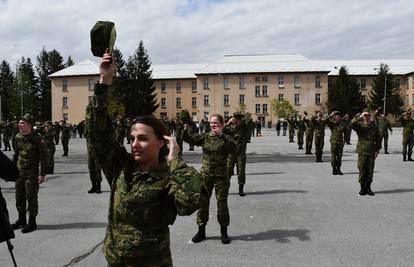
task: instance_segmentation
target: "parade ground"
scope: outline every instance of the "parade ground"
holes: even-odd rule
[[[375,196],[358,196],[359,186],[355,147],[357,139],[356,132],[352,133],[351,145],[345,145],[342,166],[343,176],[331,174],[329,137],[330,131],[326,130],[323,163],[315,163],[315,155],[305,155],[303,150],[298,150],[296,143],[288,143],[288,136],[276,136],[275,130],[265,129],[262,136],[253,138],[247,149],[247,179],[245,189],[247,194],[244,198],[238,195],[237,177],[233,176],[228,200],[231,219],[229,230],[232,243],[224,246],[220,239],[220,231],[216,216],[217,210],[214,193],[210,204],[210,220],[207,226],[207,240],[194,245],[189,241],[196,232],[196,216],[179,217],[171,228],[171,248],[174,266],[204,267],[223,266],[414,266],[414,174],[414,162],[402,162],[401,129],[395,128],[389,140],[389,156],[381,152],[376,161],[373,186]],[[90,184],[87,163],[85,139],[73,138],[70,142],[69,157],[62,157],[62,146],[58,144],[55,159],[55,174],[46,177],[46,182],[40,186],[39,199],[38,231],[26,234],[16,231],[16,238],[12,240],[18,266],[25,267],[68,266],[107,266],[101,250],[106,228],[109,197],[109,187],[104,179],[102,194],[87,194]],[[2,180],[0,185],[7,202],[11,222],[17,218],[14,194],[14,183],[7,183]],[[200,147],[190,152],[185,144],[184,157],[188,163],[199,169],[202,155]],[[0,247],[0,267],[13,266],[6,244],[2,243]]]

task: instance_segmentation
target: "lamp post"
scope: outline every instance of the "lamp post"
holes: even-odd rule
[[[387,80],[387,72],[385,72],[384,79],[384,91],[383,106],[383,115],[385,115],[386,109],[386,94],[387,82],[386,84]],[[374,70],[376,70],[380,71],[380,69],[378,68],[374,68]]]

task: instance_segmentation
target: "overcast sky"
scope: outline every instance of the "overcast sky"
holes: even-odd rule
[[[132,54],[142,39],[154,64],[169,63],[203,63],[218,59],[226,54],[295,53],[314,59],[414,59],[414,0],[361,0],[357,1],[345,0],[297,0],[293,1],[265,0],[145,0],[0,0],[0,60],[6,59],[13,67],[20,56],[31,57],[33,62],[43,46],[47,50],[56,49],[66,58],[70,55],[78,62],[87,58],[91,59],[89,31],[97,20],[109,20],[115,22],[117,31],[116,45],[126,57]]]

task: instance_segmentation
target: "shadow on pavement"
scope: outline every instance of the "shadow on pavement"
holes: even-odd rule
[[[388,190],[380,191],[375,191],[375,193],[380,194],[386,194],[403,193],[414,192],[414,189],[396,189],[392,190]]]
[[[246,194],[246,196],[251,195],[260,195],[275,194],[292,193],[308,193],[308,191],[302,190],[270,190],[268,191],[263,191],[249,192],[245,192]],[[229,195],[238,195],[238,193],[229,193]]]
[[[246,173],[247,176],[262,175],[278,174],[282,174],[285,172],[263,172],[261,173]]]
[[[250,241],[257,241],[270,240],[274,240],[281,243],[287,243],[291,242],[290,238],[296,238],[302,241],[309,241],[311,240],[309,236],[310,231],[303,229],[298,229],[296,230],[270,230],[263,232],[256,233],[252,234],[236,236],[230,236],[231,240]],[[210,239],[220,239],[220,237],[211,237]]]
[[[53,230],[72,229],[79,229],[98,228],[105,228],[107,227],[107,223],[97,222],[80,222],[78,223],[56,224],[57,225],[38,225],[38,230]]]

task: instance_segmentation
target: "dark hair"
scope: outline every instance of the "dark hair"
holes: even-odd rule
[[[135,124],[139,123],[144,124],[152,128],[157,138],[157,139],[166,141],[165,140],[163,136],[165,135],[169,135],[163,123],[152,115],[147,115],[143,116],[140,116],[135,118],[131,126],[130,131]],[[159,161],[163,161],[168,154],[169,150],[166,144],[166,142],[163,147],[160,150],[159,157]]]
[[[215,114],[211,116],[210,119],[210,121],[212,117],[216,117],[222,125],[224,123],[224,119],[222,115],[218,114]]]

